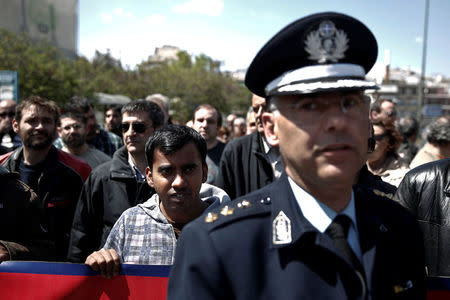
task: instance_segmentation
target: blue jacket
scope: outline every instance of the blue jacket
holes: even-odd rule
[[[328,236],[317,231],[302,214],[284,173],[280,179],[262,189],[224,205],[187,225],[183,230],[178,243],[174,265],[171,271],[168,288],[168,299],[359,299],[356,291],[361,282],[350,265],[339,253]],[[408,212],[392,200],[379,196],[362,186],[354,186],[356,214],[364,267],[366,271],[368,291],[372,299],[425,299],[426,287],[422,238],[417,224]],[[290,222],[291,233],[285,243],[277,245],[275,220],[282,211]]]

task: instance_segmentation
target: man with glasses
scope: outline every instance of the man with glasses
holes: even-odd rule
[[[86,142],[86,119],[83,115],[69,112],[64,114],[60,118],[60,123],[57,129],[59,136],[63,142],[63,146],[62,150],[78,157],[88,163],[92,169],[96,168],[99,165],[112,159],[103,152],[93,147],[90,147]]]
[[[12,100],[8,99],[0,100],[0,155],[13,150],[22,145],[20,138],[14,131],[12,127],[12,120],[14,119],[15,113],[16,102]]]
[[[393,101],[389,99],[378,98],[371,106],[370,111],[370,116],[372,121],[374,122],[378,122],[389,123],[395,125],[395,122],[397,118],[397,113],[395,105]]]
[[[87,256],[100,248],[104,244],[111,229],[121,214],[127,209],[147,200],[155,191],[145,182],[145,170],[147,166],[145,154],[145,144],[151,134],[164,123],[164,115],[158,105],[147,101],[141,100],[126,104],[122,109],[122,129],[124,146],[115,152],[112,160],[103,164],[95,169],[85,183],[76,210],[71,234],[68,260],[75,262],[84,262]]]
[[[266,102],[265,98],[255,95],[252,96],[252,107],[256,123],[257,130],[251,134],[242,137],[232,141],[227,144],[223,152],[219,167],[219,172],[214,182],[215,185],[225,190],[232,200],[263,187],[272,182],[281,175],[283,167],[282,168],[281,158],[278,147],[269,145],[266,140],[264,134],[264,129],[261,118],[266,109]]]
[[[391,299],[425,299],[426,289],[423,242],[418,224],[408,212],[396,202],[376,194],[372,189],[353,184],[367,158],[370,134],[369,105],[363,94],[364,90],[376,88],[375,84],[364,79],[376,61],[378,46],[374,36],[364,24],[349,16],[338,13],[326,12],[304,17],[287,26],[266,43],[253,60],[246,73],[245,84],[254,93],[267,99],[267,111],[262,116],[266,139],[270,145],[279,146],[284,168],[282,176],[270,185],[216,208],[185,226],[178,242],[174,265],[171,270],[168,286],[168,299]]]

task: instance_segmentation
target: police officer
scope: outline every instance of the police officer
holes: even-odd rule
[[[168,299],[424,299],[426,290],[423,246],[420,231],[413,218],[398,204],[365,186],[353,184],[360,169],[364,165],[369,147],[369,104],[363,94],[363,90],[376,88],[375,84],[365,80],[365,75],[374,65],[377,55],[377,43],[369,29],[357,19],[338,13],[319,13],[297,20],[276,34],[259,52],[249,67],[245,81],[247,87],[254,93],[267,99],[269,111],[263,114],[265,134],[270,145],[279,146],[285,171],[278,180],[263,188],[209,212],[186,227],[181,234],[168,288]]]

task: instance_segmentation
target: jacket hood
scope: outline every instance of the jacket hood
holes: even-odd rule
[[[227,193],[223,190],[213,185],[207,183],[203,183],[201,187],[199,195],[202,201],[209,203],[211,205],[206,209],[210,209],[220,205],[222,203],[231,201]],[[159,207],[159,197],[156,193],[144,203],[138,205],[145,213],[155,220],[162,223],[169,223],[165,217],[162,213]]]

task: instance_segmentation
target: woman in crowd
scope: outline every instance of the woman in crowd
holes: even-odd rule
[[[368,155],[367,165],[368,169],[374,174],[380,176],[384,181],[396,186],[398,186],[404,176],[409,169],[408,163],[397,155],[396,152],[402,140],[402,136],[395,128],[392,124],[386,124],[379,122],[373,123],[374,137],[376,143],[374,151]]]

